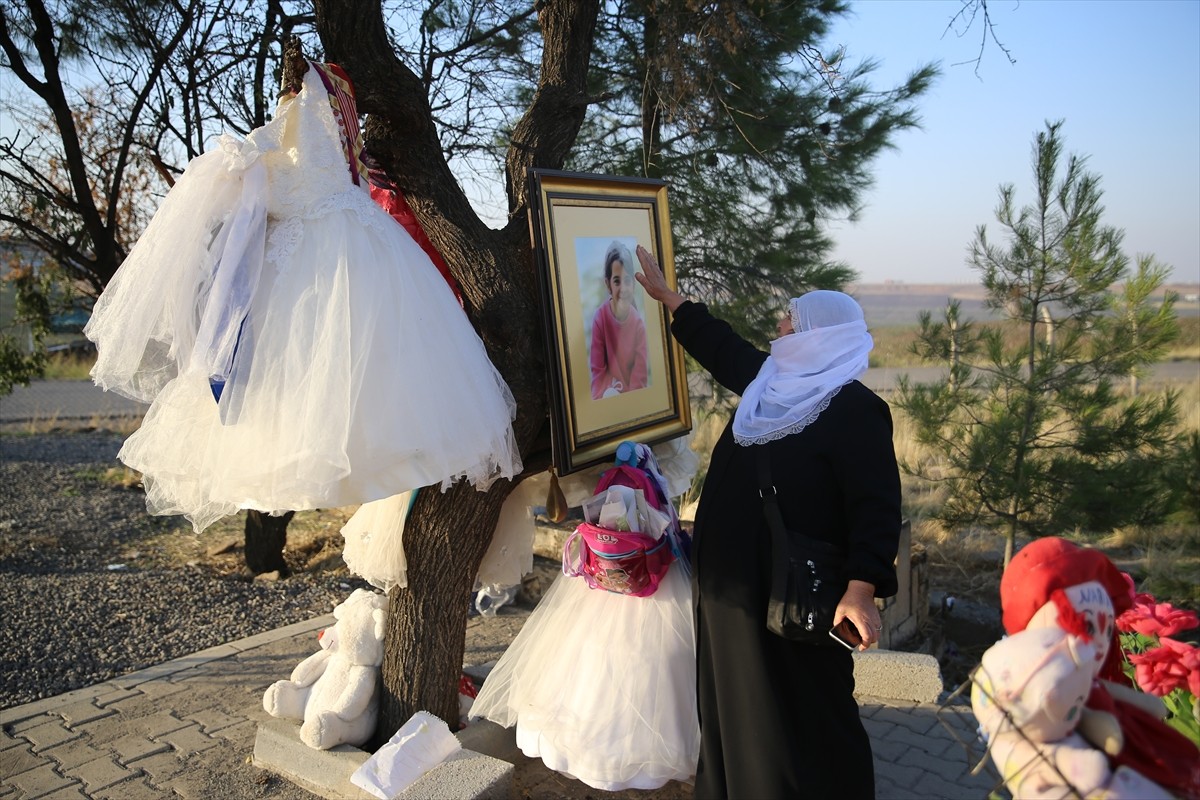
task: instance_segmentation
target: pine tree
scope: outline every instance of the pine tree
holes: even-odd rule
[[[1060,120],[1037,134],[1033,150],[1034,202],[1018,209],[1013,185],[1002,186],[996,215],[1004,241],[994,242],[985,225],[978,228],[969,258],[987,292],[986,306],[1006,317],[1007,324],[963,329],[955,302],[941,324],[924,313],[915,352],[932,359],[950,359],[947,381],[923,385],[901,380],[898,405],[908,413],[933,458],[901,465],[908,473],[947,485],[946,499],[936,516],[951,527],[978,524],[998,529],[1006,535],[1005,564],[1010,560],[1018,532],[1038,536],[1074,530],[1098,531],[1159,518],[1167,511],[1162,470],[1174,445],[1177,415],[1176,395],[1140,396],[1118,388],[1155,361],[1178,333],[1171,294],[1156,305],[1151,299],[1170,271],[1149,256],[1139,256],[1132,274],[1121,250],[1123,232],[1102,222],[1100,178],[1085,171],[1086,158],[1063,155]],[[1004,334],[1016,330],[1016,343]]]

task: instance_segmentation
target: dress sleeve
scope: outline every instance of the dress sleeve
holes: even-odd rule
[[[671,329],[673,334],[687,352],[723,386],[740,396],[757,374],[768,354],[758,349],[741,337],[725,322],[711,315],[703,303],[686,301],[674,311]]]
[[[850,384],[842,390],[847,394],[852,394],[855,401],[843,406],[845,415],[839,428],[843,433],[843,445],[838,447],[833,465],[843,489],[844,513],[848,523],[848,577],[874,584],[876,598],[893,596],[898,589],[895,567],[902,518],[900,481],[892,440],[892,421],[888,404],[863,386],[854,391]]]

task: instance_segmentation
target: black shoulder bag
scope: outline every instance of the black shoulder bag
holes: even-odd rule
[[[834,544],[806,536],[798,531],[785,529],[771,477],[769,455],[766,445],[756,445],[757,471],[764,512],[772,538],[772,572],[771,591],[767,609],[767,628],[773,633],[787,639],[812,644],[834,644],[828,635],[837,606],[845,592],[848,582],[844,574],[846,553]]]

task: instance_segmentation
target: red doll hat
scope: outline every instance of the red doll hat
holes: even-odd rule
[[[1093,580],[1102,583],[1112,600],[1115,616],[1132,607],[1133,592],[1131,583],[1103,552],[1080,547],[1059,537],[1045,537],[1031,542],[1014,556],[1001,578],[1000,591],[1004,629],[1011,635],[1025,629],[1035,612],[1049,601],[1053,592]]]

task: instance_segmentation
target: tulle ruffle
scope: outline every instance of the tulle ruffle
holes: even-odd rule
[[[695,694],[695,653],[690,585],[676,563],[653,596],[638,598],[590,589],[582,579],[561,576],[553,584],[484,683],[470,716],[489,719],[505,727],[516,725],[516,742],[527,756],[541,758],[547,766],[603,791],[658,788],[671,780],[688,780],[694,775],[700,747]]]

